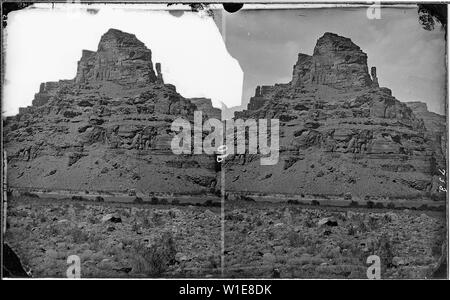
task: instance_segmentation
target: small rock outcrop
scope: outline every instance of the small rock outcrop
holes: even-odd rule
[[[217,118],[215,119],[221,120],[221,110],[212,106],[212,102],[211,99],[207,98],[189,98],[190,102],[196,105],[197,109],[208,115],[208,117],[213,118]]]
[[[101,38],[96,52],[85,50],[83,51],[81,59],[78,63],[77,74],[75,78],[75,82],[82,84],[82,83],[106,80],[116,82],[124,85],[131,84],[144,85],[155,81],[157,78],[153,69],[151,50],[148,48],[132,34],[125,33],[119,30],[113,29],[109,29]]]
[[[376,67],[372,67],[371,69],[372,85],[372,86],[376,88],[380,86],[379,85],[376,71]]]
[[[155,66],[157,73],[157,82],[161,84],[165,83],[164,82],[163,77],[161,70],[161,65],[160,63],[156,63]]]
[[[352,88],[357,89],[368,87],[372,85],[372,80],[368,74],[367,55],[356,45],[349,39],[327,32],[318,40],[312,56],[300,53],[296,64],[294,68],[292,83],[295,86],[307,84],[321,84],[340,89]]]

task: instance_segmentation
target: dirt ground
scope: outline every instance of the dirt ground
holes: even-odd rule
[[[225,238],[226,252],[226,273],[228,277],[277,278],[367,278],[367,270],[370,265],[366,260],[371,255],[379,255],[381,262],[381,278],[432,278],[442,254],[442,243],[446,236],[446,221],[444,212],[432,212],[408,210],[383,210],[359,208],[320,208],[308,206],[253,203],[246,205],[239,204],[227,205]]]
[[[45,277],[60,278],[65,277],[68,266],[67,259],[70,255],[79,255],[81,262],[81,277],[111,278],[124,277],[208,277],[217,276],[220,265],[220,214],[217,208],[194,206],[152,205],[82,202],[58,200],[58,201],[22,198],[10,200],[8,204],[6,241],[17,253],[23,262],[31,271],[33,277],[41,278]]]
[[[381,278],[432,278],[442,259],[442,245],[445,238],[446,219],[444,212],[433,211],[322,207],[281,203],[270,203],[227,201],[225,208],[225,277],[238,278],[367,278],[367,258],[371,255],[379,255],[381,262]],[[220,208],[188,205],[158,205],[127,203],[99,203],[88,201],[37,199],[23,197],[11,199],[8,204],[6,242],[11,246],[34,277],[65,277],[68,266],[67,259],[70,255],[79,255],[81,263],[81,277],[110,278],[127,277],[185,277],[204,278],[221,276],[221,223]]]

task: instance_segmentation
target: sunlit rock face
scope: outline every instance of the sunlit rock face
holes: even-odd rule
[[[445,168],[445,156],[442,150],[446,142],[442,137],[442,128],[445,124],[445,116],[427,114],[426,108],[416,109],[414,105],[401,102],[396,99],[389,88],[379,86],[375,67],[371,68],[371,75],[367,63],[367,55],[349,39],[332,33],[325,33],[317,42],[312,55],[300,53],[294,66],[292,79],[289,83],[257,87],[245,111],[236,113],[235,118],[278,118],[280,122],[280,158],[278,164],[272,167],[259,165],[259,160],[252,155],[240,155],[228,159],[227,188],[236,191],[248,191],[272,194],[280,193],[312,195],[341,195],[348,193],[361,198],[368,196],[393,197],[420,197],[432,194],[439,194],[438,168]]]
[[[258,155],[240,154],[226,157],[226,191],[278,194],[341,196],[350,192],[354,197],[425,198],[439,194],[439,169],[445,169],[446,159],[445,117],[430,112],[420,103],[405,103],[398,101],[388,87],[379,87],[376,69],[367,67],[367,55],[349,39],[328,33],[318,39],[313,55],[300,54],[293,68],[292,80],[287,83],[257,87],[247,109],[234,115],[240,118],[276,118],[280,120],[280,158],[275,166],[261,166]],[[172,120],[182,117],[192,122],[194,111],[201,110],[204,118],[220,118],[220,111],[212,107],[209,99],[201,98],[187,99],[178,94],[174,86],[164,82],[160,64],[153,67],[150,50],[133,35],[110,29],[101,39],[97,51],[83,51],[75,79],[42,83],[31,107],[21,108],[19,114],[5,119],[4,134],[5,148],[8,155],[8,182],[11,186],[49,189],[106,190],[112,191],[134,189],[147,193],[154,192],[182,193],[213,192],[218,189],[218,168],[212,155],[173,155],[170,144],[175,134],[171,129]]]
[[[300,53],[298,56],[298,60],[294,68],[292,82],[293,86],[300,86],[306,84],[321,84],[330,86],[335,88],[344,89],[348,88],[359,89],[371,86],[372,82],[371,78],[368,72],[367,59],[367,55],[356,45],[350,39],[331,33],[325,33],[317,42],[312,56]]]
[[[102,36],[96,52],[84,50],[82,57],[78,64],[77,74],[75,80],[78,83],[106,80],[116,82],[123,85],[128,84],[137,84],[143,85],[156,81],[156,76],[153,67],[151,50],[148,48],[132,34],[125,33],[115,29],[111,29]]]
[[[352,88],[357,89],[371,86],[372,81],[368,73],[367,60],[367,55],[356,45],[349,39],[337,35],[332,33],[325,33],[317,42],[314,51],[311,67],[311,71],[312,75],[311,82],[314,83],[327,85],[338,88]]]
[[[173,155],[170,142],[175,134],[171,129],[172,120],[182,117],[192,122],[195,110],[202,110],[205,118],[220,116],[220,110],[213,108],[209,99],[191,101],[181,96],[173,85],[164,84],[160,63],[155,65],[155,74],[150,50],[132,34],[111,29],[101,37],[97,51],[83,50],[75,79],[43,83],[31,106],[21,109],[18,115],[6,119],[4,129],[5,147],[8,157],[8,184],[14,187],[32,187],[53,190],[63,189],[97,191],[126,191],[131,188],[145,193],[152,192],[190,192],[209,193],[217,188],[215,157],[206,155]]]

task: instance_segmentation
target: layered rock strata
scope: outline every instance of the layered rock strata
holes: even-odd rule
[[[246,110],[235,114],[235,118],[276,118],[280,120],[280,159],[276,166],[261,166],[256,155],[236,155],[227,159],[227,189],[233,191],[269,194],[286,193],[302,195],[344,196],[365,199],[369,197],[422,197],[439,196],[439,169],[445,169],[446,159],[444,149],[446,142],[442,137],[445,126],[445,117],[430,113],[425,109],[420,112],[411,105],[403,103],[394,98],[390,89],[379,86],[375,67],[369,75],[366,54],[349,39],[332,33],[325,33],[317,42],[312,56],[300,53],[293,69],[292,79],[290,83],[258,87]]]
[[[145,193],[154,192],[181,193],[209,193],[217,188],[215,157],[206,155],[173,155],[170,144],[175,132],[171,132],[171,124],[174,119],[182,117],[192,122],[194,110],[204,110],[203,117],[220,117],[220,111],[212,107],[211,102],[186,99],[178,93],[173,85],[164,84],[160,64],[156,64],[156,73],[153,66],[151,51],[133,35],[115,29],[111,29],[101,37],[97,51],[84,50],[78,65],[77,73],[74,79],[42,83],[30,107],[20,109],[19,115],[6,118],[4,130],[5,147],[8,157],[8,182],[10,187],[28,187],[52,190],[122,191],[132,189]]]

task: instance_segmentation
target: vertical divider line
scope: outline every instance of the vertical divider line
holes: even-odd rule
[[[3,169],[2,180],[3,188],[2,215],[1,217],[2,221],[2,240],[3,242],[4,234],[6,234],[7,213],[7,191],[8,187],[7,182],[7,153],[5,149],[2,153],[2,159],[3,163],[2,164]],[[3,254],[2,252],[2,256],[3,258]]]
[[[221,162],[221,277],[223,278],[225,275],[225,162],[224,164],[225,158],[223,158]],[[221,31],[222,37],[226,47],[226,13],[222,6],[221,13]],[[225,120],[223,120],[223,116],[222,114],[223,132],[224,135],[222,140],[225,142],[226,140],[226,133]]]
[[[221,276],[224,277],[225,261],[225,165],[223,160],[221,163]]]

